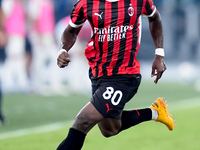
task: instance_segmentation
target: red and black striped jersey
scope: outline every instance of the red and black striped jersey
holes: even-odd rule
[[[121,74],[140,74],[140,65],[136,58],[140,46],[141,28],[141,15],[151,16],[155,13],[156,9],[154,5],[152,0],[79,0],[74,6],[73,10],[71,14],[71,18],[70,25],[73,27],[77,27],[82,26],[87,19],[90,23],[93,31],[93,35],[85,50],[85,56],[87,57],[91,70],[93,77],[97,78],[103,76],[109,76]]]

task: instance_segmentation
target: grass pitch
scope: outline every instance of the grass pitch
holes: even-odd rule
[[[102,136],[97,126],[88,133],[83,149],[84,150],[120,150],[122,149],[127,150],[132,149],[147,150],[185,150],[189,149],[194,150],[199,150],[200,146],[199,142],[200,136],[200,132],[199,125],[200,123],[198,114],[200,114],[200,94],[194,90],[192,86],[186,86],[175,83],[159,83],[157,86],[152,83],[142,83],[137,95],[127,104],[126,109],[142,108],[143,107],[150,106],[153,101],[158,97],[163,97],[167,100],[169,105],[168,109],[172,114],[176,124],[174,131],[169,131],[165,126],[160,123],[157,123],[153,121],[143,123],[125,131],[116,136],[110,138],[106,138]],[[17,95],[4,95],[4,111],[6,118],[6,125],[0,125],[0,150],[55,150],[58,145],[66,136],[73,119],[80,109],[87,103],[90,98],[89,96],[75,95],[64,97],[59,96],[47,97],[32,95]]]

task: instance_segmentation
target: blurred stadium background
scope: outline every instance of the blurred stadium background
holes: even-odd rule
[[[70,52],[72,61],[68,67],[64,69],[59,69],[56,65],[57,52],[60,47],[60,37],[69,20],[69,15],[76,0],[3,0],[3,6],[6,17],[6,29],[8,37],[8,42],[6,47],[0,51],[0,67],[1,89],[3,94],[2,101],[2,110],[5,117],[5,125],[0,124],[0,149],[5,150],[9,150],[9,139],[16,136],[36,133],[41,130],[48,132],[44,128],[48,127],[53,130],[59,129],[66,125],[66,120],[68,127],[78,111],[90,98],[90,82],[88,78],[88,68],[87,61],[84,56],[84,48],[91,35],[87,33],[90,29],[88,23],[85,23],[76,43]],[[199,40],[200,36],[200,0],[153,0],[162,17],[164,33],[164,45],[166,56],[165,58],[167,69],[158,85],[154,86],[153,80],[150,76],[151,72],[151,64],[154,57],[154,47],[149,30],[147,18],[143,17],[142,36],[141,45],[138,58],[141,64],[141,71],[143,78],[142,84],[138,94],[135,99],[140,99],[140,101],[135,101],[128,106],[128,108],[147,106],[159,96],[166,98],[172,104],[179,104],[175,102],[184,100],[184,104],[179,107],[184,107],[183,112],[187,106],[200,108],[200,66],[200,44]],[[197,131],[191,132],[187,139],[193,141],[193,149],[198,149],[200,146],[195,139],[200,139],[199,132],[199,128]],[[52,147],[43,149],[53,149],[67,133],[59,133],[54,132],[51,140],[56,142]],[[178,150],[177,143],[172,143],[170,136],[165,139],[174,146],[171,149]],[[190,125],[194,128],[197,128],[190,124],[186,127],[179,128],[180,132],[176,138],[181,138],[181,130],[187,130]],[[176,117],[182,119],[181,112],[175,111],[175,107],[170,109],[175,113],[178,112]],[[27,146],[18,148],[21,150],[27,149]],[[59,134],[60,140],[53,137]],[[140,150],[146,148],[136,147]],[[198,108],[195,113],[200,113]],[[178,124],[184,123],[179,120]],[[37,130],[41,125],[43,128]],[[16,143],[20,141],[14,140]],[[189,104],[186,100],[190,101]]]

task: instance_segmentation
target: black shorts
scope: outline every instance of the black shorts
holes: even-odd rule
[[[141,76],[140,74],[136,74],[134,75],[120,75],[108,77],[101,77],[97,79],[91,79],[92,85],[92,91],[93,95],[91,101],[91,102],[94,106],[104,118],[113,118],[120,119],[121,113],[126,103],[136,94],[141,81]]]

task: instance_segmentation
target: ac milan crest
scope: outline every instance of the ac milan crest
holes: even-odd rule
[[[131,3],[128,9],[128,12],[129,16],[133,16],[134,14],[134,7],[133,9],[132,5]]]

